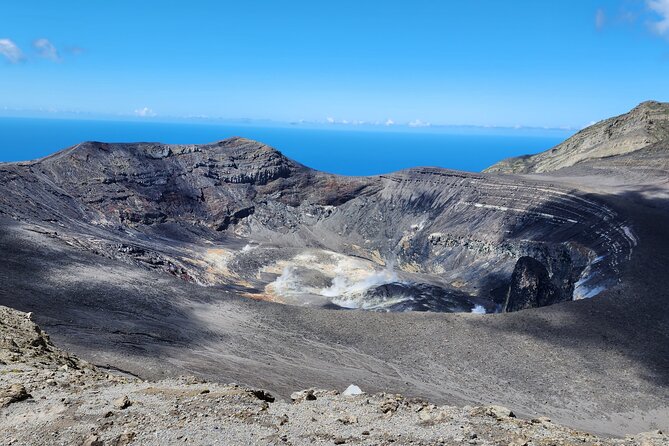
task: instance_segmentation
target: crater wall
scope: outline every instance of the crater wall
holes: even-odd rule
[[[107,256],[169,273],[204,286],[230,287],[249,297],[294,304],[401,311],[415,310],[495,312],[503,309],[514,267],[519,258],[530,257],[542,264],[562,300],[590,297],[616,282],[636,242],[632,228],[611,209],[589,196],[548,183],[501,175],[468,173],[432,168],[419,168],[373,177],[343,177],[316,172],[289,159],[267,145],[239,138],[198,146],[175,146],[153,143],[124,144],[84,143],[35,162],[0,165],[0,213],[33,224],[70,244]]]

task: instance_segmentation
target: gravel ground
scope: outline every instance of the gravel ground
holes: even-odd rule
[[[106,373],[55,347],[46,335],[30,319],[30,315],[0,306],[0,443],[10,445],[163,445],[186,444],[198,445],[339,444],[375,445],[386,444],[407,445],[465,444],[472,445],[547,445],[570,444],[597,445],[669,445],[669,438],[659,430],[625,438],[601,438],[554,424],[546,416],[529,420],[518,418],[507,408],[500,406],[436,406],[425,401],[389,394],[341,394],[337,391],[310,389],[293,393],[288,401],[280,401],[267,392],[234,384],[222,385],[188,377],[151,382]]]

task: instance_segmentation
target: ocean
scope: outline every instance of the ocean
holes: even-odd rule
[[[261,141],[276,148],[289,157],[303,164],[322,171],[344,175],[375,175],[418,166],[431,166],[477,172],[506,157],[535,153],[551,148],[571,135],[569,131],[525,129],[485,129],[472,127],[408,128],[325,126],[258,124],[179,123],[144,121],[115,121],[60,119],[4,118],[0,119],[0,162],[29,160],[39,158],[83,141],[128,142],[147,141],[180,144],[195,144],[211,142],[234,136],[240,136]]]

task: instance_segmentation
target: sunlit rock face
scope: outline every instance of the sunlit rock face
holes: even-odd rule
[[[608,162],[610,157],[619,157],[651,148],[659,143],[669,141],[669,103],[648,101],[638,105],[628,113],[599,122],[582,130],[572,137],[551,149],[538,154],[515,157],[500,161],[485,171],[493,173],[512,173],[519,174],[552,172],[569,167],[586,163],[603,161]],[[667,159],[664,155],[659,161],[666,165]]]
[[[554,287],[556,299],[534,301],[533,306],[592,296],[615,282],[635,243],[633,231],[612,210],[591,198],[548,183],[503,176],[467,173],[431,168],[419,168],[373,177],[343,177],[318,172],[294,162],[268,146],[240,137],[211,144],[183,146],[148,143],[126,144],[84,143],[35,162],[0,165],[0,213],[34,224],[67,243],[109,257],[166,272],[204,286],[227,287],[246,297],[297,305],[382,311],[496,312],[512,308],[507,305],[512,274],[519,259],[530,258],[544,267],[540,279]]]

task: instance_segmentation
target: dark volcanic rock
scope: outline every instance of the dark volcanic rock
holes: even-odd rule
[[[520,258],[517,262],[513,272],[504,309],[504,311],[509,312],[517,311],[529,308],[535,308],[549,305],[566,300],[570,300],[572,296],[566,296],[558,287],[554,285],[545,266],[538,261],[530,257],[525,256]]]
[[[389,283],[372,288],[365,293],[365,300],[372,305],[370,309],[380,308],[387,311],[422,311],[447,312],[470,312],[475,308],[468,294],[428,284],[416,283]]]

